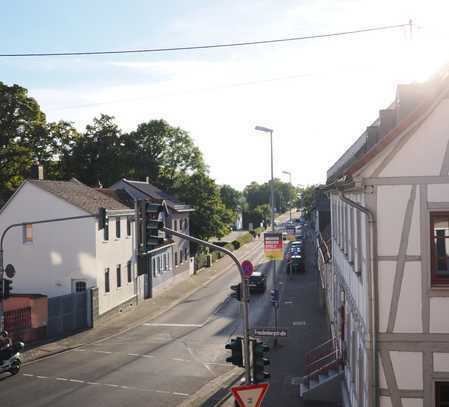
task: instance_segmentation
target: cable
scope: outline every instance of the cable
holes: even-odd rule
[[[277,43],[313,39],[350,35],[369,32],[395,29],[407,27],[411,27],[411,22],[404,24],[372,27],[349,31],[340,32],[305,36],[257,41],[217,44],[180,47],[144,49],[131,49],[111,51],[91,51],[69,52],[39,53],[22,53],[0,54],[0,57],[38,57],[61,56],[74,56],[101,55],[122,54],[141,53],[164,52],[182,51],[219,48],[246,46]]]

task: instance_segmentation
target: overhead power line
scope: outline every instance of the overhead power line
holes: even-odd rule
[[[294,37],[246,42],[240,42],[191,46],[179,47],[140,49],[110,50],[96,51],[62,52],[34,53],[8,53],[0,54],[0,57],[40,57],[63,56],[75,56],[102,55],[123,54],[142,53],[165,52],[185,51],[206,49],[223,48],[246,46],[269,44],[323,38],[345,36],[369,32],[391,30],[413,26],[411,20],[407,23],[403,24],[381,26],[364,28],[356,30],[347,31]]]

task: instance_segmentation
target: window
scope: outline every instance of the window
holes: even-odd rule
[[[127,236],[131,236],[131,217],[127,217],[126,220],[127,218]]]
[[[105,293],[111,292],[110,291],[110,275],[109,268],[106,268],[105,271]]]
[[[186,261],[188,257],[188,252],[187,248],[184,248],[184,257]]]
[[[75,288],[75,292],[82,292],[86,291],[87,285],[85,281],[76,281],[74,287]]]
[[[181,265],[183,261],[182,252],[182,248],[179,252],[180,262]]]
[[[157,258],[157,270],[160,275],[161,269],[161,259],[159,255]]]
[[[27,224],[23,226],[23,241],[24,243],[31,242],[33,241],[32,228],[32,224]]]
[[[177,231],[177,220],[176,219],[173,221],[174,225],[174,230]]]
[[[188,220],[186,217],[185,222],[185,230],[189,229],[188,228]]]
[[[121,265],[117,265],[116,269],[117,281],[117,288],[120,288],[122,284],[121,283]]]
[[[167,270],[167,254],[164,254],[163,260],[164,258],[164,264],[163,269],[166,270]]]
[[[108,241],[109,239],[109,222],[107,218],[106,220],[103,231],[103,237],[104,241]]]
[[[449,212],[441,212],[439,213],[431,213],[430,217],[431,237],[431,252],[432,284],[437,285],[444,285],[449,284],[449,249],[448,245],[449,233]]]
[[[449,407],[449,382],[436,382],[435,385],[435,397],[436,407]]]
[[[127,279],[128,283],[131,283],[132,281],[132,272],[131,261],[128,261],[127,264]]]
[[[120,227],[121,219],[120,217],[116,217],[116,238],[120,238],[121,232]]]
[[[179,265],[178,264],[178,255],[176,251],[175,253],[175,266]]]
[[[156,267],[155,258],[152,259],[152,264],[153,276],[156,277]]]

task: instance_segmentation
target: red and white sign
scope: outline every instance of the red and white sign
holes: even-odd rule
[[[241,264],[243,271],[245,277],[248,278],[251,276],[254,270],[253,264],[248,260],[246,260],[241,263]]]
[[[239,403],[240,407],[260,407],[268,389],[268,383],[262,383],[258,384],[244,386],[240,386],[231,388],[231,392],[234,394],[235,400]]]

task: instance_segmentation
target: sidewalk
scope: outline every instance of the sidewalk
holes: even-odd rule
[[[231,270],[238,273],[234,262],[227,255],[216,262],[209,268],[202,269],[196,274],[187,279],[172,286],[161,293],[157,297],[140,302],[135,309],[118,316],[99,323],[93,328],[58,340],[44,343],[34,347],[24,352],[23,355],[25,363],[30,363],[36,360],[76,348],[94,342],[98,342],[122,333],[159,316],[175,306],[206,285],[223,274]],[[258,240],[256,239],[234,252],[240,260],[244,258],[258,247],[261,251],[262,239]]]
[[[304,357],[307,352],[330,337],[329,326],[325,310],[320,306],[319,295],[319,276],[314,264],[312,243],[309,239],[306,243],[306,273],[287,276],[284,263],[278,270],[278,277],[280,284],[280,294],[279,327],[288,329],[288,336],[284,338],[279,338],[277,347],[273,347],[273,341],[269,338],[260,338],[271,348],[267,354],[270,364],[267,368],[271,375],[268,381],[270,387],[262,404],[266,407],[294,407],[312,405],[316,407],[340,407],[339,403],[312,401],[307,402],[299,398],[299,390],[300,380],[304,373]],[[229,397],[221,406],[234,407],[233,397]],[[342,395],[336,394],[331,398],[338,401]]]

